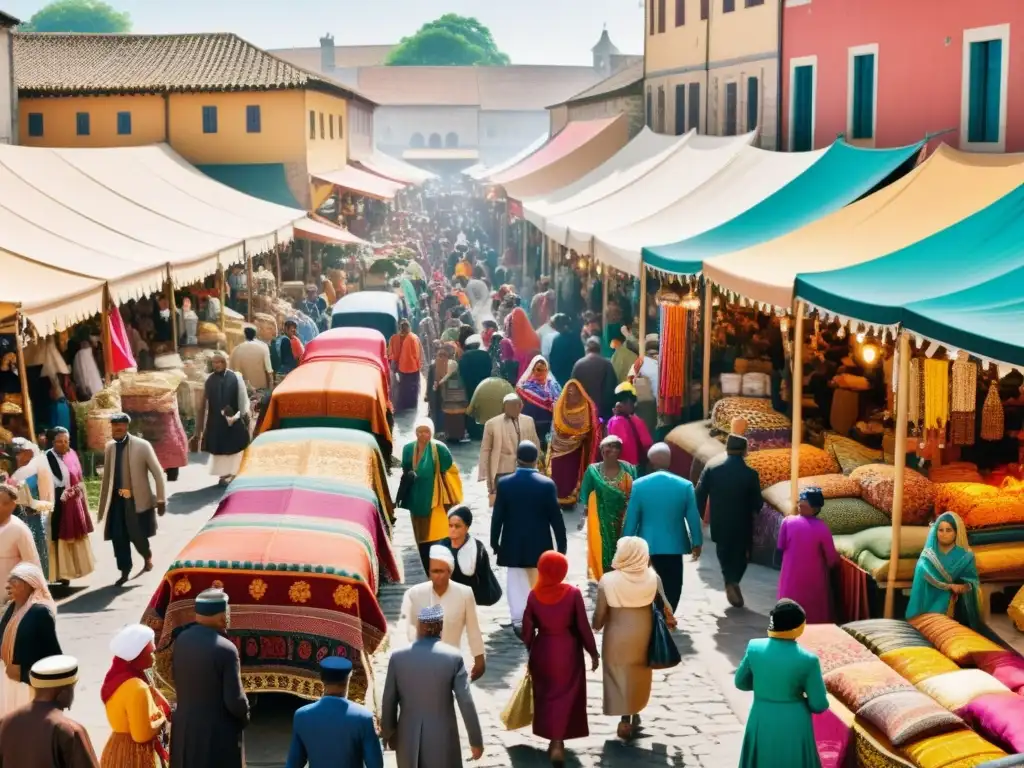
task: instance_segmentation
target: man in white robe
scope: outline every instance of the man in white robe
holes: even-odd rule
[[[240,373],[228,369],[228,357],[224,352],[217,352],[213,359],[214,372],[207,380],[205,386],[205,412],[203,422],[202,444],[211,455],[209,465],[210,473],[220,478],[220,485],[227,485],[239,471],[243,454],[249,443],[249,399],[245,383]]]

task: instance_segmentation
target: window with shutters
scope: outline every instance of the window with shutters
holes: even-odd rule
[[[316,115],[315,111],[309,110],[309,137],[312,141],[316,139]]]
[[[790,147],[790,151],[807,151],[813,149],[814,139],[814,98],[816,57],[791,59]]]
[[[338,139],[344,139],[343,115],[337,115]]]
[[[1000,110],[1002,95],[1002,55],[1003,41],[997,39],[970,43],[969,110],[968,142],[998,143],[1000,136]]]
[[[656,0],[651,0],[647,3],[649,19],[649,33],[652,37],[656,31]]]
[[[666,133],[666,94],[664,86],[659,86],[658,91],[657,116],[657,132],[662,133]]]
[[[324,114],[319,112],[319,129],[320,139],[326,139],[325,125]]]
[[[758,77],[747,77],[746,129],[748,132],[756,129],[759,123],[759,82]]]
[[[738,85],[734,82],[728,82],[725,87],[725,116],[723,133],[727,136],[735,136],[737,132],[738,92]]]
[[[676,27],[685,26],[685,12],[686,0],[675,0],[675,9],[674,22]]]
[[[851,139],[872,139],[874,135],[874,125],[876,82],[876,56],[874,52],[863,48],[851,50],[849,66],[850,70],[850,84],[849,131]]]
[[[44,117],[42,113],[28,113],[27,119],[28,121],[28,135],[31,137],[42,137],[44,134]]]
[[[118,135],[131,135],[132,131],[132,126],[131,111],[121,111],[117,113],[117,131]]]
[[[90,136],[90,114],[87,112],[78,112],[76,115],[76,132],[78,136]]]
[[[216,106],[202,106],[202,128],[204,134],[213,134],[218,132],[218,112]]]
[[[701,0],[700,12],[700,16],[701,20],[708,20],[710,13],[710,0]]]
[[[658,33],[664,33],[666,30],[667,0],[658,0]]]
[[[723,13],[727,13],[735,11],[735,0],[723,0],[722,5],[722,9]]]
[[[686,111],[685,113],[686,101],[685,95],[686,89],[686,84],[679,84],[675,86],[675,106],[674,104],[675,120],[674,131],[677,136],[685,133]]]
[[[248,105],[246,108],[246,129],[247,133],[261,133],[261,109],[259,105]]]
[[[653,100],[651,87],[648,87],[646,97],[646,120],[645,120],[647,127],[653,130]]]
[[[756,6],[760,6],[764,4],[764,0],[745,0],[744,4],[746,8],[754,7]]]
[[[695,130],[700,133],[700,83],[692,83],[688,85],[688,93],[687,97],[688,107],[688,113],[687,124],[690,130]]]

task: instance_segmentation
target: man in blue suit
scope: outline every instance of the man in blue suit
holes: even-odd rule
[[[497,564],[508,568],[506,592],[514,631],[519,632],[530,590],[536,581],[538,560],[543,553],[552,549],[552,530],[558,552],[565,554],[567,547],[566,529],[559,504],[555,483],[536,469],[539,453],[537,446],[527,439],[519,443],[517,451],[517,471],[498,480],[491,524],[491,547],[497,555]]]
[[[623,526],[622,536],[637,536],[647,541],[651,556],[651,565],[661,578],[666,597],[674,613],[677,608],[681,594],[683,579],[683,555],[692,553],[693,560],[699,559],[703,540],[700,515],[698,511],[694,487],[691,482],[667,471],[671,461],[671,451],[666,443],[657,443],[648,450],[648,460],[653,473],[634,481]]]
[[[347,699],[349,679],[353,667],[350,661],[341,657],[329,656],[320,663],[321,677],[325,688],[323,697],[318,701],[298,709],[294,715],[293,732],[286,768],[359,768],[383,768],[382,747],[375,730],[372,713],[366,708]]]

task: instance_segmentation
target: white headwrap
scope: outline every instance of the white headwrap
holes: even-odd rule
[[[112,640],[110,644],[110,650],[113,655],[127,662],[135,661],[148,645],[155,642],[155,634],[153,629],[140,624],[132,624],[124,627]]]
[[[414,434],[421,428],[427,428],[430,432],[431,439],[434,437],[435,431],[435,426],[433,421],[428,417],[419,417],[414,423],[414,428],[413,430]]]
[[[454,555],[448,547],[436,544],[430,547],[429,554],[429,559],[440,561],[446,563],[451,571],[454,571],[455,562]]]

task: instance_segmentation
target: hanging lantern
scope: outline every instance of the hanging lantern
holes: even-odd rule
[[[878,361],[879,355],[879,347],[873,343],[867,343],[862,346],[860,350],[860,356],[863,363],[868,366],[872,366]]]

